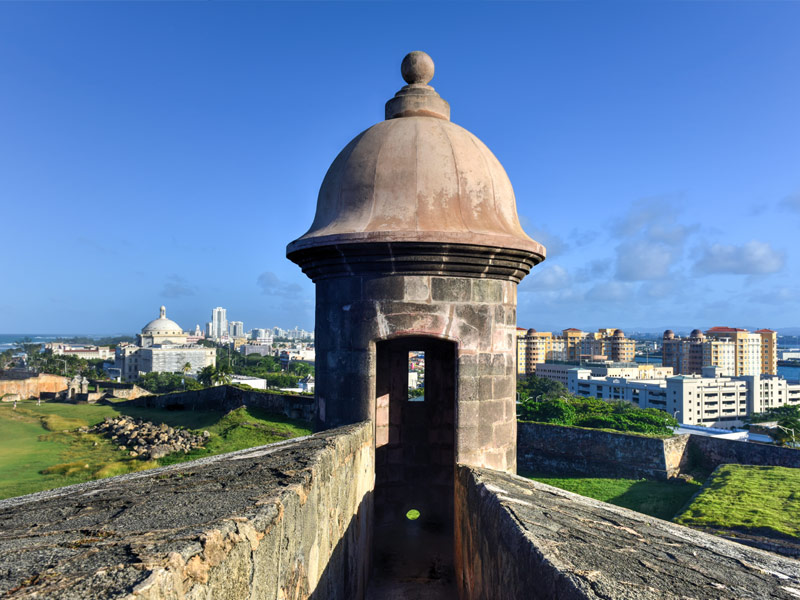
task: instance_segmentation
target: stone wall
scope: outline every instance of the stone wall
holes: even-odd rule
[[[505,473],[459,466],[456,481],[456,573],[461,600],[580,599],[629,600],[769,598],[796,600],[800,593],[800,562],[737,544],[726,540]]]
[[[616,478],[642,478],[667,479],[678,475],[689,436],[683,435],[662,439],[572,427],[523,422],[518,423],[518,468],[522,471],[533,471],[546,473],[586,475]]]
[[[54,600],[115,599],[136,600],[241,600],[247,598],[346,600],[363,597],[369,571],[374,470],[373,427],[367,422],[302,438],[157,469],[0,501],[0,596],[17,599],[46,598]]]
[[[39,374],[38,376],[25,379],[0,379],[0,397],[6,394],[18,394],[22,399],[35,398],[40,398],[42,394],[51,395],[66,390],[68,386],[68,381],[66,377],[56,375],[44,374]]]
[[[138,397],[134,401],[134,405],[152,408],[177,408],[189,410],[219,410],[228,411],[244,405],[256,407],[271,412],[285,415],[290,418],[311,421],[314,413],[314,398],[309,396],[301,396],[242,389],[234,386],[222,385],[199,390]]]
[[[794,468],[800,468],[800,450],[768,444],[759,444],[712,438],[706,436],[690,435],[690,441],[686,451],[681,458],[680,466],[682,470],[699,467],[704,470],[710,471],[722,464],[734,464],[789,467]]]
[[[685,434],[663,439],[572,427],[522,422],[518,424],[518,468],[523,471],[570,475],[583,475],[616,478],[640,478],[667,479],[698,468],[709,472],[719,465],[729,463],[800,468],[800,451],[771,445],[713,438],[697,435]]]

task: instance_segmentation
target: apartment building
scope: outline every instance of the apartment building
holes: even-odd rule
[[[630,362],[620,363],[607,361],[603,362],[589,362],[578,365],[574,363],[542,363],[535,365],[535,376],[561,382],[567,387],[569,372],[577,367],[588,370],[592,377],[603,377],[622,378],[630,380],[643,380],[664,379],[673,375],[673,369],[669,367],[663,367],[659,365],[631,363]]]
[[[590,369],[574,368],[568,371],[567,387],[572,394],[587,397],[594,397],[608,401],[623,400],[631,402],[642,408],[657,408],[673,415],[680,423],[713,427],[725,427],[740,426],[749,415],[774,407],[800,403],[800,384],[792,384],[777,376],[711,377],[700,375],[680,375],[650,380],[605,376],[593,376]]]
[[[688,338],[677,337],[671,330],[665,331],[663,337],[662,364],[673,367],[676,374],[700,374],[704,367],[711,366],[719,367],[723,375],[736,377],[762,374],[777,375],[777,332],[767,329],[760,329],[753,333],[744,329],[724,327],[713,327],[704,333],[696,329],[691,332]]]
[[[633,362],[635,354],[635,341],[627,338],[620,329],[600,329],[596,332],[587,332],[574,328],[563,329],[560,335],[549,332],[538,332],[534,329],[517,328],[517,373],[523,375],[533,373],[539,365],[548,361],[564,361],[573,362],[610,360],[616,362]]]

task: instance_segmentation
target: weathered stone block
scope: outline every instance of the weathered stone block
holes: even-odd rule
[[[485,279],[475,279],[472,284],[472,301],[479,303],[498,303],[502,302],[504,293],[503,286],[503,282],[497,280]]]
[[[432,300],[436,302],[466,302],[470,300],[472,280],[467,278],[441,277],[432,277],[431,284]]]

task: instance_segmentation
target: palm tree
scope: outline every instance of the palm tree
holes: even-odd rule
[[[232,379],[231,374],[231,369],[229,365],[220,365],[215,369],[213,374],[211,378],[214,385],[229,385]]]
[[[187,361],[182,368],[183,377],[182,382],[184,390],[186,389],[185,379],[186,375],[190,370],[191,372],[191,364]]]
[[[212,381],[214,377],[215,370],[213,366],[206,366],[199,372],[198,376],[198,380],[203,386],[208,387],[212,386]]]

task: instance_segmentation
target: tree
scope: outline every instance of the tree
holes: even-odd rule
[[[207,387],[211,387],[215,369],[213,366],[206,366],[199,372],[197,380],[204,386]]]
[[[521,401],[529,398],[534,399],[541,397],[546,399],[560,397],[568,395],[568,390],[562,383],[548,379],[538,377],[531,375],[526,378],[520,378],[517,383],[517,391]]]
[[[183,378],[183,386],[185,390],[186,384],[186,374],[191,371],[191,364],[187,361],[182,368]]]
[[[232,380],[232,373],[230,365],[218,365],[214,371],[211,380],[214,385],[229,385]]]
[[[303,377],[310,374],[314,374],[314,368],[307,363],[300,361],[291,361],[287,370],[291,373]]]

